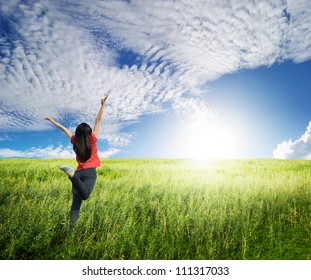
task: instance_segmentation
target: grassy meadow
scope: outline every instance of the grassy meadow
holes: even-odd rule
[[[71,183],[57,167],[62,164],[76,165],[74,159],[0,159],[0,259],[162,259],[194,259],[251,259],[255,260],[284,259],[311,259],[311,161],[288,161],[268,159],[244,160],[221,160],[213,162],[193,162],[185,160],[155,159],[112,159],[102,160],[102,168],[98,170],[98,178],[94,190],[89,199],[82,204],[80,215],[76,228],[72,233],[69,229],[69,212],[71,204]]]

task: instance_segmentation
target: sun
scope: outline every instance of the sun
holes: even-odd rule
[[[239,153],[243,148],[238,140],[238,133],[236,130],[229,126],[219,122],[214,122],[212,123],[195,126],[187,131],[187,133],[185,136],[185,153],[188,158],[197,159],[203,159],[229,158],[238,157]]]

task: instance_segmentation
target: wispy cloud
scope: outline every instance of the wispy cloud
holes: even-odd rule
[[[204,127],[214,119],[217,115],[217,111],[212,109],[209,105],[207,101],[201,98],[195,97],[197,98],[191,97],[192,98],[179,98],[174,102],[173,107],[176,111],[180,120],[185,126],[186,128],[191,129],[198,129]]]
[[[159,113],[166,108],[173,108],[181,116],[187,119],[196,108],[202,110],[207,118],[213,118],[215,111],[205,102],[202,108],[202,99],[206,100],[206,83],[227,73],[231,73],[243,68],[252,68],[269,65],[286,60],[301,62],[311,58],[311,1],[303,1],[205,1],[201,0],[189,1],[44,1],[40,2],[8,1],[0,0],[1,23],[0,28],[0,86],[1,90],[0,131],[31,130],[47,130],[49,125],[41,121],[41,117],[48,115],[62,121],[68,121],[71,127],[82,121],[93,123],[99,104],[100,98],[106,94],[110,95],[105,114],[105,130],[100,135],[100,140],[106,140],[112,146],[120,146],[128,144],[133,137],[129,134],[121,131],[125,126],[139,120],[145,115]],[[125,51],[133,54],[136,60],[121,62],[120,58]]]
[[[43,148],[37,148],[33,147],[23,151],[5,148],[6,149],[0,149],[0,157],[31,157],[48,158],[52,158],[56,157],[63,158],[72,158],[76,156],[72,150],[72,147],[65,147],[61,145],[60,145],[56,147],[54,145],[50,145],[50,146]]]
[[[21,158],[19,157],[34,158],[73,158],[77,157],[73,151],[72,146],[68,146],[58,145],[59,146],[50,145],[50,146],[43,148],[41,148],[33,147],[26,150],[17,150],[6,148],[0,149],[0,158],[14,157]],[[114,148],[109,148],[109,149],[103,152],[98,153],[100,158],[108,158],[118,153],[119,151],[118,149]]]
[[[297,140],[294,141],[290,139],[287,141],[283,141],[282,143],[278,144],[276,149],[273,152],[273,157],[275,158],[286,159],[311,159],[311,122],[310,122],[307,128],[305,133]]]

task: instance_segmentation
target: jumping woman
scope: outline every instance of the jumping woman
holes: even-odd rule
[[[104,109],[105,103],[108,97],[107,96],[101,100],[101,107],[96,117],[93,131],[89,125],[85,123],[82,123],[77,126],[74,136],[67,128],[47,116],[44,119],[49,121],[58,128],[63,131],[70,140],[73,145],[73,149],[76,155],[76,159],[78,166],[76,171],[70,166],[64,165],[59,168],[66,174],[67,174],[72,183],[72,190],[73,198],[70,213],[70,227],[73,229],[78,218],[80,208],[83,201],[84,200],[88,199],[94,187],[97,177],[96,168],[100,166],[100,160],[97,152],[97,148],[96,144],[99,130],[100,123]]]

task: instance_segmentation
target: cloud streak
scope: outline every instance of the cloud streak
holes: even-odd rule
[[[160,113],[164,110],[172,108],[187,121],[194,111],[200,111],[207,118],[213,118],[215,111],[206,104],[206,83],[228,73],[234,72],[240,69],[267,66],[287,60],[292,60],[298,63],[311,58],[311,5],[310,1],[184,1],[52,1],[32,2],[26,5],[21,1],[1,1],[0,50],[0,87],[1,91],[0,112],[0,131],[34,131],[49,129],[49,125],[41,121],[41,117],[48,115],[73,127],[82,121],[93,123],[101,97],[106,94],[110,95],[104,116],[105,128],[98,137],[117,149],[132,142],[132,134],[123,132],[123,128],[142,119],[146,115]],[[132,53],[135,59],[121,61],[122,55],[126,52]]]
[[[0,149],[0,157],[5,158],[9,158],[13,157],[20,158],[24,157],[29,158],[75,158],[76,156],[72,148],[72,146],[68,146],[64,147],[63,145],[59,145],[55,147],[54,145],[51,145],[44,148],[41,148],[33,147],[23,151],[6,148]],[[104,152],[100,152],[98,153],[100,158],[108,158],[118,153],[119,151],[118,149],[114,148],[110,148]]]

